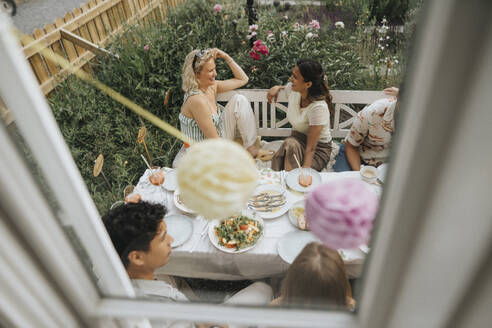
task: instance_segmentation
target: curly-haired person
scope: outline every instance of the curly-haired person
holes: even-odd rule
[[[117,252],[130,278],[138,296],[154,298],[169,301],[182,301],[197,300],[196,296],[186,283],[170,276],[160,275],[156,277],[155,270],[168,263],[172,250],[171,245],[173,241],[173,237],[167,233],[167,228],[165,220],[166,208],[162,205],[140,202],[125,204],[112,209],[102,217],[103,222]],[[272,289],[264,283],[256,282],[237,293],[227,300],[227,304],[267,304],[272,298]],[[154,327],[192,327],[194,326],[183,322],[165,322],[159,321]],[[207,327],[207,324],[197,324],[196,327]]]

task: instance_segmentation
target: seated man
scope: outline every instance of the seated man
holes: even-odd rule
[[[348,171],[352,170],[356,171],[360,170],[361,164],[365,165],[378,166],[387,161],[389,154],[391,144],[391,140],[394,129],[394,115],[397,107],[398,88],[393,87],[384,89],[385,93],[395,98],[384,98],[376,101],[359,112],[355,118],[349,133],[345,139],[345,143],[341,145],[334,167],[334,172]]]
[[[103,217],[103,221],[115,248],[131,279],[138,296],[152,297],[169,301],[188,301],[194,296],[190,288],[187,292],[183,286],[179,286],[175,278],[168,276],[156,277],[154,273],[156,269],[168,263],[171,252],[172,236],[168,235],[164,216],[167,210],[161,205],[155,205],[144,202],[140,202],[135,204],[131,203],[122,205],[112,209]],[[225,302],[229,304],[268,304],[272,297],[272,290],[267,284],[256,282],[234,295]],[[173,328],[177,323],[172,323]]]

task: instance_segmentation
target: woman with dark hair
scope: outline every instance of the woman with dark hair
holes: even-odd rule
[[[332,141],[330,130],[330,119],[334,112],[334,108],[325,75],[321,66],[317,61],[306,59],[300,59],[292,70],[292,74],[286,86],[274,86],[267,92],[268,103],[275,102],[281,89],[286,91],[288,99],[287,119],[292,126],[292,134],[283,143],[272,159],[272,169],[290,171],[297,166],[294,156],[301,162],[303,168],[311,168],[320,171],[333,165],[338,148]]]
[[[279,297],[272,301],[271,305],[285,305],[325,307],[333,307],[341,309],[352,309],[354,306],[354,302],[344,263],[337,251],[333,250],[322,244],[313,242],[305,246],[301,252],[296,258],[289,268],[286,276],[282,283]]]

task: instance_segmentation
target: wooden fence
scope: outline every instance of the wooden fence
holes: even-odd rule
[[[103,47],[112,37],[122,32],[126,27],[139,22],[147,24],[152,20],[160,20],[166,18],[166,11],[169,6],[175,7],[181,0],[90,0],[88,3],[66,14],[63,18],[59,18],[52,24],[48,24],[42,29],[35,29],[31,40],[23,39],[22,44],[24,53],[29,62],[38,80],[42,92],[46,95],[55,88],[57,84],[68,76],[67,71],[46,60],[38,51],[39,46],[46,48],[50,48],[55,52],[68,60],[76,67],[88,70],[86,63],[98,54],[108,53]]]

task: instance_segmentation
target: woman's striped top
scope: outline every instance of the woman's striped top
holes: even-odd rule
[[[187,117],[181,113],[179,114],[180,128],[181,132],[182,132],[193,140],[196,141],[201,141],[205,139],[205,137],[199,127],[195,120],[195,119]],[[212,120],[217,131],[218,135],[222,137],[222,128],[223,106],[217,103],[218,113],[212,115]],[[188,98],[193,95],[199,94],[199,91],[191,91],[185,94],[183,104],[185,103]]]

